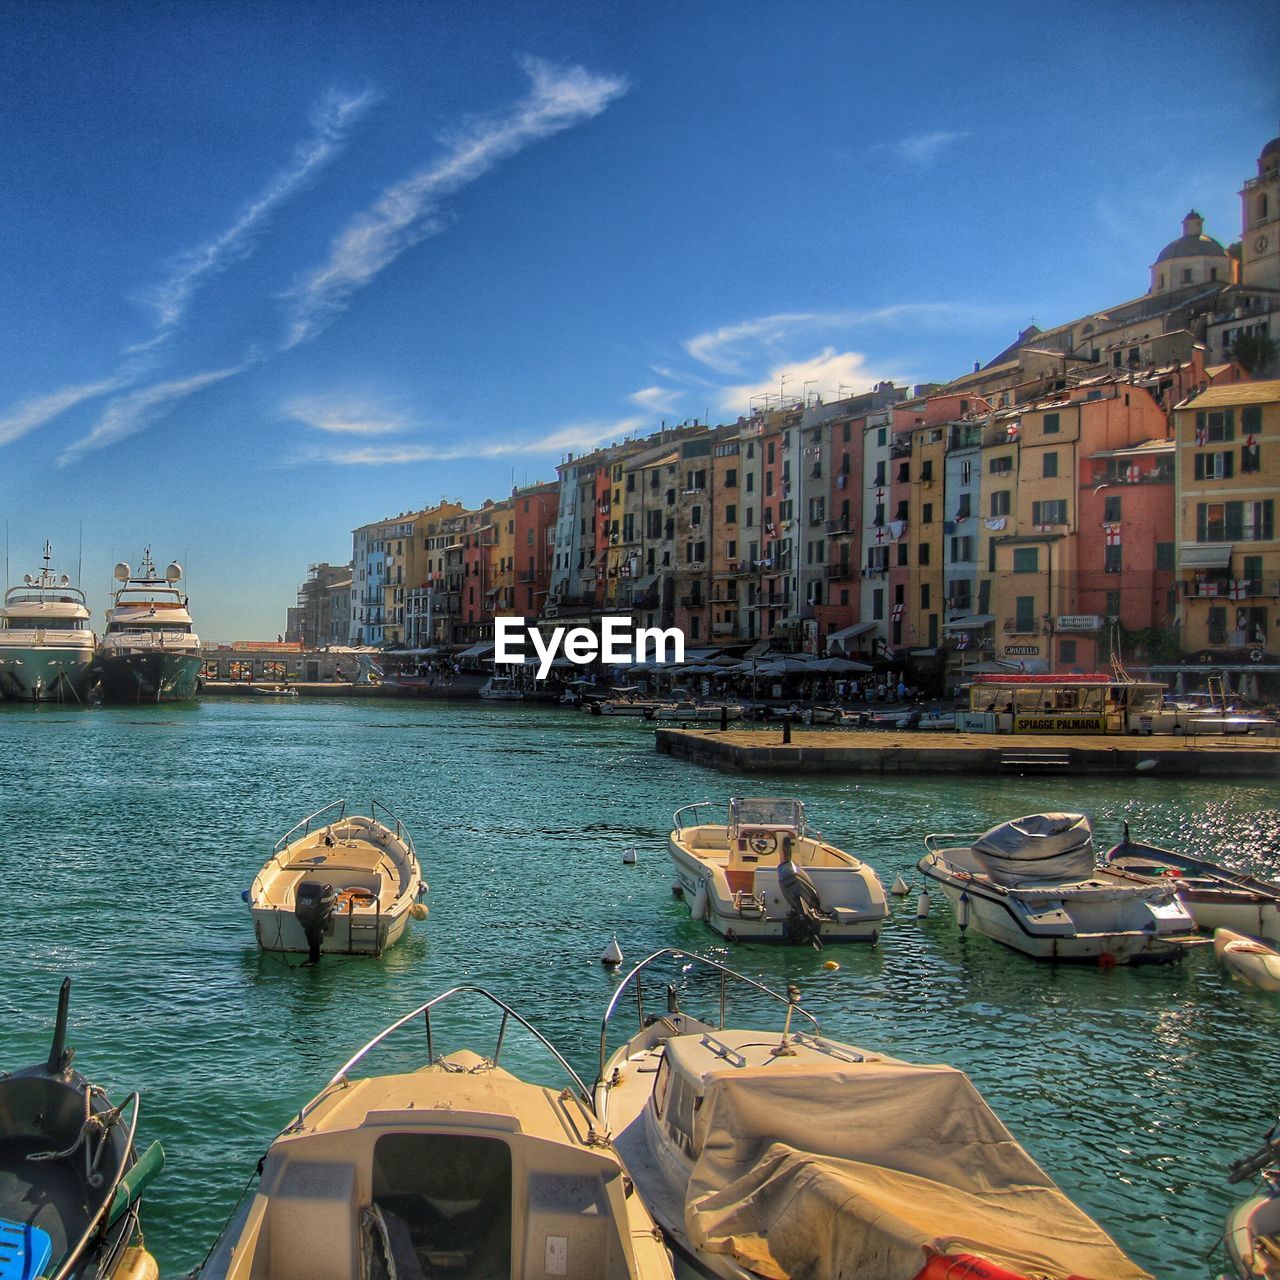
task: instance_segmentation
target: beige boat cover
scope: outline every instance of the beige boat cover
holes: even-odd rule
[[[963,1073],[949,1067],[877,1062],[854,1064],[816,1079],[812,1068],[778,1061],[765,1067],[728,1070],[709,1076],[706,1094],[695,1118],[701,1146],[686,1196],[685,1224],[692,1244],[706,1251],[731,1254],[749,1270],[777,1280],[913,1280],[933,1251],[973,1254],[1027,1276],[1097,1280],[1150,1280],[1105,1233],[1058,1189],[996,1117]]]

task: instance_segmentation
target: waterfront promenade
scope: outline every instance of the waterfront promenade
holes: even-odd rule
[[[988,735],[932,731],[795,729],[789,732],[772,725],[759,729],[705,730],[658,728],[656,735],[656,751],[691,762],[733,771],[904,774],[930,773],[1031,774],[1144,774],[1191,777],[1280,777],[1280,737],[1260,738],[1254,735],[1150,736]]]

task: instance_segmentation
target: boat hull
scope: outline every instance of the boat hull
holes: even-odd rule
[[[1280,1199],[1265,1195],[1259,1195],[1240,1203],[1228,1216],[1223,1241],[1233,1269],[1231,1274],[1238,1280],[1253,1280],[1280,1277],[1280,1261],[1262,1251],[1257,1244],[1260,1237],[1273,1237],[1280,1232]]]
[[[398,941],[404,933],[409,920],[408,906],[397,915],[383,914],[374,927],[368,927],[365,913],[356,912],[336,914],[321,943],[321,954],[377,956]],[[255,933],[260,946],[265,952],[309,954],[309,945],[303,929],[291,911],[267,907],[255,907],[252,911]]]
[[[1161,963],[1175,960],[1183,954],[1193,922],[1170,894],[1170,905],[1144,904],[1137,894],[1129,909],[1094,913],[1068,897],[1056,901],[1050,897],[1032,907],[1021,907],[1015,895],[1003,892],[970,876],[956,876],[932,854],[921,859],[917,867],[928,880],[939,887],[950,903],[959,924],[1033,958],[1048,960],[1115,963]]]
[[[82,702],[87,694],[92,669],[92,650],[80,647],[39,646],[24,649],[0,650],[0,696],[10,700],[29,702],[59,701]]]
[[[193,700],[196,696],[201,665],[198,653],[135,651],[100,656],[96,669],[102,702],[114,705],[132,705]]]
[[[1276,949],[1228,929],[1218,929],[1214,935],[1214,951],[1220,964],[1235,976],[1264,991],[1280,994],[1280,953]]]

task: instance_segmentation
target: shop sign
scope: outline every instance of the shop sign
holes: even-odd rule
[[[1013,729],[1014,733],[1106,733],[1106,718],[1102,715],[1064,714],[1028,715],[1015,715]]]
[[[1040,651],[1039,646],[1033,645],[1006,645],[1004,652],[1008,655],[1023,657],[1024,656],[1038,656]]]

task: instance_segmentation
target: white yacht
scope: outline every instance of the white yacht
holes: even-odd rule
[[[124,563],[116,564],[113,576],[118,584],[95,663],[103,702],[129,704],[187,700],[195,697],[201,666],[200,640],[194,631],[187,597],[179,585],[183,571],[177,563],[168,564],[163,578],[157,574],[148,546],[136,574]]]
[[[67,575],[58,575],[50,568],[51,548],[47,541],[44,548],[44,567],[38,575],[24,574],[23,585],[8,589],[0,613],[0,697],[30,702],[53,701],[82,702],[88,687],[95,641],[83,592],[71,586]]]

